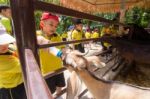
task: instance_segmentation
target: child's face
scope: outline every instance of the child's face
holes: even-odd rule
[[[11,9],[9,7],[8,9],[2,10],[3,15],[7,17],[7,18],[11,18]]]
[[[81,31],[83,27],[83,25],[82,24],[78,24],[77,26],[76,24],[76,29]]]
[[[0,45],[0,53],[6,53],[8,50],[8,44],[4,44],[6,45]]]
[[[49,19],[44,21],[43,32],[48,36],[49,36],[55,33],[58,25],[58,21],[57,21],[53,19]]]

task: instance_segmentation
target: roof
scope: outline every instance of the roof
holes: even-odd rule
[[[62,6],[76,10],[83,12],[91,13],[100,12],[116,12],[120,11],[121,8],[123,4],[125,4],[125,9],[128,9],[134,6],[138,6],[146,8],[150,8],[150,0],[60,0],[61,6]],[[123,3],[124,1],[125,3]]]

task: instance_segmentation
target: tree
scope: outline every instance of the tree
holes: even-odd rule
[[[137,7],[135,7],[131,9],[127,11],[126,10],[125,21],[126,24],[133,23],[143,27],[147,27],[150,21],[150,9],[145,9]]]

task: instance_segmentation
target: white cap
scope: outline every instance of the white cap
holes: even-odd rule
[[[15,42],[15,40],[12,36],[7,33],[5,28],[0,22],[0,45],[8,44],[11,43]]]

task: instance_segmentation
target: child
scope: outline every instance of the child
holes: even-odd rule
[[[86,39],[90,39],[91,37],[91,32],[90,28],[87,28],[86,30],[85,37]]]
[[[83,25],[80,19],[75,19],[74,22],[75,20],[74,24],[75,22],[75,27],[72,33],[72,40],[81,40],[83,37],[82,29]],[[80,43],[75,43],[74,45],[74,49],[77,50],[78,50],[83,53],[86,52],[84,50],[84,46]]]
[[[58,42],[62,41],[60,36],[55,33],[56,31],[56,29],[59,23],[58,17],[55,15],[51,15],[53,14],[47,13],[46,12],[42,14],[40,25],[41,29],[40,37],[42,36],[46,39],[51,42]],[[45,75],[50,72],[57,70],[57,69],[62,68],[62,62],[60,58],[55,56],[44,49],[41,49],[40,52],[41,68],[41,72],[42,70],[43,75]],[[56,94],[60,93],[61,89],[65,86],[65,82],[63,73],[56,75],[47,79],[46,80],[47,83],[52,93],[54,93],[56,89],[56,93]],[[65,46],[60,46],[56,48],[62,49]]]
[[[12,37],[8,34],[7,34],[5,29],[3,25],[0,22],[0,99],[27,99],[26,96],[24,87],[23,83],[22,74],[19,61],[17,57],[13,54],[13,51],[10,51],[9,48],[9,43],[13,43],[15,41],[13,37]]]
[[[12,34],[11,20],[11,10],[9,6],[5,5],[0,5],[0,21],[3,25],[5,28],[7,33]]]
[[[98,28],[95,28],[91,36],[91,38],[98,38],[99,37]]]

